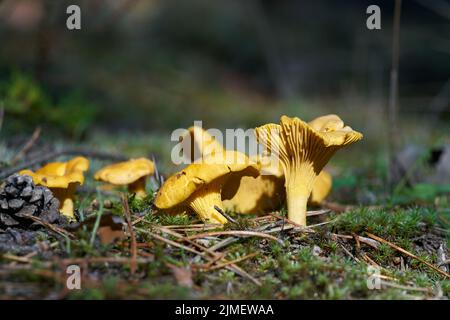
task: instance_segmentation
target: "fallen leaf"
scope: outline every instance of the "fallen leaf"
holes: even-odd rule
[[[112,215],[111,213],[106,213],[101,216],[99,227],[98,226],[97,234],[98,235],[102,244],[108,244],[112,243],[117,240],[125,238],[125,234],[123,230],[123,225],[124,221],[121,217]],[[95,222],[96,217],[92,217],[89,219],[84,221],[81,225],[87,225],[92,226]]]

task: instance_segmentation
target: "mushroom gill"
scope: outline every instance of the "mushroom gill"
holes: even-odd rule
[[[280,120],[280,125],[274,124],[267,124],[255,129],[258,141],[264,146],[270,154],[279,160],[284,172],[288,214],[289,219],[302,226],[306,226],[306,214],[307,204],[316,178],[333,155],[338,149],[362,139],[362,134],[353,130],[349,127],[344,125],[343,121],[336,115],[327,115],[313,120],[309,124],[298,118],[291,118],[283,115]]]

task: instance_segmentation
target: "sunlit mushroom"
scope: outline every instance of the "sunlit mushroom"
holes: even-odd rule
[[[226,210],[244,214],[260,214],[280,209],[285,203],[286,198],[285,189],[285,180],[283,168],[280,166],[271,166],[269,157],[256,157],[264,159],[260,162],[261,173],[257,178],[245,176],[238,180],[229,180],[222,189],[222,198],[224,206]],[[308,204],[319,206],[331,191],[332,183],[332,178],[330,174],[323,169],[316,179],[309,199]]]
[[[207,157],[201,162],[191,164],[179,172],[168,178],[158,192],[154,202],[156,207],[163,210],[168,209],[178,208],[182,209],[188,207],[198,214],[202,221],[212,223],[225,224],[228,220],[219,212],[224,210],[221,198],[221,191],[222,187],[230,177],[251,176],[257,176],[259,172],[257,164],[253,163],[248,157],[241,153],[232,151],[227,151],[218,157]]]
[[[83,173],[89,169],[89,160],[83,157],[76,157],[67,162],[54,162],[46,165],[34,172],[30,170],[24,170],[20,171],[20,175],[27,175],[31,177],[36,185],[40,185],[48,187],[58,199],[60,202],[60,213],[71,219],[75,219],[74,212],[74,208],[73,199],[77,186],[84,184],[84,175]]]
[[[104,167],[95,173],[94,179],[98,180],[118,186],[128,186],[128,192],[135,194],[136,198],[143,199],[146,195],[145,187],[147,177],[153,174],[155,169],[154,163],[150,160],[145,158],[139,158],[137,159],[132,159],[122,162],[109,165]]]
[[[239,179],[235,178],[229,179],[222,189],[222,198],[224,206],[227,211],[231,211],[243,214],[260,214],[280,208],[285,200],[284,175],[282,168],[278,168],[270,164],[270,160],[265,157],[253,156],[252,159],[259,164],[260,170],[260,175],[256,177],[248,176],[239,177]]]
[[[249,157],[261,167],[261,174],[256,177],[249,176],[235,177],[228,179],[226,184],[222,187],[222,200],[225,210],[243,214],[260,214],[279,209],[284,205],[286,197],[285,192],[285,181],[283,168],[278,164],[272,164],[270,157],[257,155]],[[225,150],[217,140],[201,127],[193,126],[188,129],[188,133],[182,137],[182,142],[185,150],[191,153],[186,154],[192,162],[200,159],[209,155],[215,155],[219,154]],[[314,185],[309,201],[311,204],[318,205],[322,202],[331,190],[331,176],[326,172],[322,171],[319,175]]]
[[[268,151],[279,159],[284,171],[288,214],[289,219],[300,225],[306,226],[306,215],[307,203],[317,176],[332,156],[338,149],[362,139],[362,134],[353,130],[349,127],[344,125],[343,121],[336,115],[328,115],[314,120],[309,124],[298,118],[281,117],[280,124],[268,124],[255,129],[258,141],[264,145]]]
[[[185,152],[185,156],[192,162],[198,161],[200,158],[208,156],[213,156],[222,152],[224,149],[221,143],[217,141],[214,137],[201,127],[193,126],[188,128],[186,134],[181,137],[180,141],[182,145]]]
[[[327,171],[323,170],[322,170],[315,180],[310,197],[308,201],[309,204],[313,205],[318,206],[323,202],[330,192],[332,188],[332,177]]]

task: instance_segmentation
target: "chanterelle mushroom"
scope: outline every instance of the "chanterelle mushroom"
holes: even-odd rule
[[[260,164],[260,168],[261,173],[258,177],[244,176],[240,180],[230,179],[224,186],[222,192],[222,200],[226,210],[244,214],[258,214],[279,209],[284,203],[286,199],[285,188],[285,179],[283,169],[281,166],[270,165],[270,158],[262,156],[251,157]],[[327,196],[330,193],[332,185],[332,178],[330,174],[323,169],[316,179],[314,183],[308,204],[319,205]]]
[[[222,201],[225,209],[239,213],[261,213],[278,208],[285,199],[284,178],[282,170],[274,170],[267,164],[262,170],[266,174],[255,177],[251,176],[238,176],[234,175],[228,179],[222,189]],[[184,145],[184,149],[191,153],[186,155],[193,161],[198,161],[202,158],[214,155],[218,155],[226,150],[217,140],[201,127],[193,126],[188,129],[187,134],[181,138]],[[260,165],[259,156],[253,156],[251,160]]]
[[[84,175],[83,173],[89,169],[89,160],[83,157],[76,157],[67,162],[54,162],[46,165],[34,172],[30,170],[24,170],[20,171],[20,175],[26,175],[31,176],[35,184],[44,186],[49,188],[58,199],[60,202],[60,213],[71,219],[74,219],[74,210],[73,197],[77,186],[84,183]]]
[[[135,193],[137,198],[144,198],[146,195],[145,187],[146,183],[146,178],[154,173],[154,163],[148,159],[144,158],[140,158],[136,159],[132,159],[122,162],[109,165],[104,167],[95,173],[94,179],[116,185],[127,185],[130,193]]]
[[[187,129],[187,133],[181,137],[181,141],[183,148],[187,154],[184,155],[192,162],[198,161],[201,157],[213,156],[217,154],[222,152],[224,149],[221,143],[217,141],[214,137],[201,127],[193,126]]]
[[[284,176],[282,169],[270,165],[270,159],[256,155],[250,158],[259,164],[260,170],[260,175],[256,177],[249,176],[245,176],[239,179],[232,178],[227,181],[222,190],[222,198],[225,209],[229,211],[246,214],[250,213],[255,214],[260,214],[272,210],[278,209],[283,203],[285,199]]]
[[[308,203],[312,204],[313,205],[320,205],[330,192],[332,188],[332,177],[327,171],[323,170],[322,170],[315,180],[314,184]]]
[[[256,164],[252,163],[248,157],[241,153],[232,151],[225,151],[219,156],[206,158],[202,163],[195,163],[191,164],[181,171],[168,178],[158,192],[154,203],[157,208],[162,209],[171,209],[175,207],[183,208],[188,207],[198,214],[201,219],[205,222],[225,224],[228,220],[216,210],[216,206],[220,210],[224,210],[221,198],[221,190],[224,183],[233,175],[243,176],[248,175],[257,176],[259,172]]]
[[[283,115],[280,120],[280,125],[274,124],[268,124],[255,129],[257,138],[270,152],[278,158],[284,170],[287,201],[288,218],[299,225],[306,226],[306,215],[307,203],[317,176],[332,156],[338,149],[362,139],[362,134],[353,130],[349,127],[344,125],[343,121],[336,115],[327,115],[313,120],[309,124],[298,118],[290,118]]]
[[[283,168],[277,164],[272,166],[270,157],[256,155],[249,158],[260,165],[261,175],[256,177],[248,176],[239,176],[228,179],[222,189],[222,200],[225,210],[243,214],[259,214],[278,209],[282,206],[286,199],[285,190],[285,181]],[[198,161],[203,157],[219,154],[225,150],[222,145],[217,140],[201,127],[193,126],[188,129],[187,134],[181,138],[184,145],[184,149],[191,153],[186,155],[193,161]],[[331,176],[326,172],[322,171],[316,180],[309,200],[310,204],[319,205],[331,190]]]

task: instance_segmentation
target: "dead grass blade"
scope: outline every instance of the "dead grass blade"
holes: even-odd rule
[[[415,291],[424,292],[432,295],[433,291],[431,288],[426,288],[410,286],[406,286],[395,283],[382,280],[381,279],[381,284],[386,286],[398,289],[409,291]]]
[[[253,231],[246,231],[236,230],[234,231],[222,231],[210,232],[202,233],[194,235],[188,237],[188,239],[195,239],[207,237],[209,236],[226,235],[245,236],[245,237],[249,236],[253,236],[270,239],[279,243],[284,246],[284,243],[279,239],[275,237],[265,233]]]
[[[34,131],[32,135],[19,152],[12,158],[11,163],[13,165],[17,163],[20,159],[28,153],[28,152],[33,146],[39,138],[41,133],[41,127],[37,127]]]
[[[302,226],[285,217],[280,216],[273,213],[270,213],[271,216],[279,220],[281,220],[287,222],[291,225],[297,228],[298,231],[301,231],[313,233],[316,232],[310,228],[313,226],[306,226],[308,227]],[[292,226],[291,229],[293,229]],[[328,221],[327,223],[329,223]],[[319,223],[318,225],[320,225]],[[316,224],[315,226],[317,226]]]
[[[307,218],[308,217],[321,215],[330,213],[333,211],[330,209],[321,209],[323,210],[307,211],[306,216],[307,214]]]
[[[410,252],[386,240],[382,238],[368,232],[365,233],[371,238],[385,244],[410,257],[419,261],[449,279],[450,279],[450,275],[444,271],[430,263],[417,256]]]
[[[30,215],[26,215],[26,217],[42,225],[48,229],[63,236],[66,236],[72,239],[76,238],[75,237],[73,234],[68,231],[64,229],[51,224],[45,221],[44,221],[38,217]]]
[[[226,213],[220,208],[218,206],[214,206],[214,208],[218,213],[223,215],[226,219],[232,223],[237,223],[237,221],[231,217],[231,216]]]
[[[140,228],[136,228],[137,231],[144,233],[156,239],[166,243],[167,244],[177,247],[198,255],[202,255],[202,252],[200,252],[196,250],[178,243],[176,242],[154,233]]]
[[[137,265],[136,261],[137,257],[137,245],[136,238],[131,219],[131,215],[128,203],[127,197],[124,195],[122,195],[122,203],[124,211],[124,213],[127,223],[130,235],[131,241],[131,252],[130,269],[131,275],[135,273],[137,269]]]
[[[378,249],[378,248],[380,244],[379,242],[373,239],[357,235],[356,236],[359,242],[363,243],[372,247],[376,249]],[[355,237],[351,235],[345,235],[333,233],[331,233],[331,237],[337,237],[347,239],[355,239]]]
[[[240,258],[236,259],[232,261],[228,261],[220,264],[215,265],[206,269],[209,270],[207,271],[219,269],[227,266],[230,265],[238,263],[258,255],[257,251],[256,253],[252,253]]]
[[[172,230],[162,226],[157,227],[160,231],[171,235],[189,243],[195,246],[199,249],[203,251],[203,253],[199,252],[197,254],[203,257],[208,260],[209,260],[209,264],[217,263],[215,262],[219,261],[223,261],[228,262],[224,258],[223,253],[215,252],[209,248],[207,248],[184,236]],[[224,266],[229,270],[241,276],[242,277],[247,278],[258,286],[262,286],[261,282],[236,265],[236,264],[232,263],[232,264]],[[205,252],[213,257],[208,257],[203,254]]]
[[[31,261],[31,259],[27,257],[13,255],[13,254],[6,253],[0,256],[4,259],[5,259],[16,262],[25,263],[30,263]]]
[[[345,249],[345,246],[338,242],[339,245],[347,255],[353,259],[357,262],[359,263],[362,262],[358,259],[360,258],[355,257],[346,247]]]
[[[188,238],[174,231],[161,226],[155,227],[162,232],[173,236],[186,242],[211,255],[214,257],[219,253],[217,253],[207,248]]]
[[[116,264],[131,264],[131,258],[127,257],[87,257],[83,258],[73,258],[65,259],[58,261],[54,261],[60,263],[64,265],[75,264],[99,264],[103,263]],[[146,258],[137,258],[135,261],[136,264],[144,264],[149,263],[155,261],[153,256]]]
[[[236,273],[241,276],[241,277],[250,279],[253,283],[260,287],[261,285],[262,287],[262,283],[244,270],[237,266],[237,265],[236,266],[235,264],[224,267],[228,270]]]

